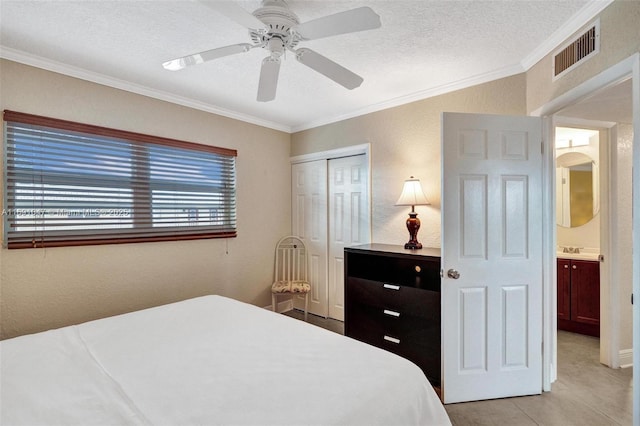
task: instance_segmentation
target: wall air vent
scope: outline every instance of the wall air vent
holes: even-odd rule
[[[593,56],[599,52],[600,42],[600,27],[599,20],[589,26],[587,30],[560,49],[553,54],[553,66],[554,64],[553,75],[554,79],[558,78],[581,64],[587,59]]]

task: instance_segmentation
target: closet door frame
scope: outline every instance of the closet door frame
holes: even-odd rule
[[[342,148],[290,157],[290,162],[292,166],[299,163],[311,162],[321,160],[328,161],[332,159],[360,155],[364,155],[367,169],[367,200],[368,202],[366,207],[369,217],[369,235],[372,235],[371,224],[371,210],[372,206],[371,197],[371,173],[370,146],[369,142],[364,144],[356,145]],[[327,277],[327,283],[320,291],[325,292],[323,299],[328,300],[329,293],[328,278],[328,263],[322,266],[327,269],[323,275]],[[292,232],[294,232],[295,210],[295,201],[292,197],[291,203],[292,221]],[[294,297],[293,302],[293,307],[299,307],[303,306],[303,302]],[[324,317],[329,317],[328,304],[325,312],[311,312]],[[324,248],[325,252],[323,258],[328,259],[329,242],[328,239]],[[329,227],[329,216],[327,213],[327,221],[326,228],[328,233]]]

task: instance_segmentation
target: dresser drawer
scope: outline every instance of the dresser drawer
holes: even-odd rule
[[[381,312],[385,309],[399,313],[402,316],[409,316],[427,319],[437,320],[438,325],[440,320],[440,301],[441,294],[438,292],[419,289],[404,286],[391,283],[387,283],[355,277],[347,278],[346,293],[347,301],[376,308]]]
[[[384,336],[388,336],[407,344],[426,345],[440,342],[440,324],[426,321],[422,318],[372,306],[353,303],[350,307],[350,313],[349,336],[361,338],[372,344],[384,341]]]
[[[407,316],[393,317],[376,308],[355,303],[350,306],[348,336],[395,353],[408,359],[420,366],[433,385],[439,385],[440,369],[440,324],[422,320],[416,317]]]
[[[345,249],[345,335],[394,353],[411,361],[420,367],[426,376],[434,386],[440,386],[441,350],[441,330],[440,253],[439,249],[429,248],[417,251],[407,250],[400,246],[370,244]]]
[[[439,259],[429,258],[407,258],[387,257],[375,255],[350,254],[348,265],[348,275],[373,280],[384,282],[390,282],[402,285],[402,286],[411,287],[440,292],[440,263]]]

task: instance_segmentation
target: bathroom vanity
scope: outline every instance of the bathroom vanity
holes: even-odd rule
[[[583,334],[599,337],[600,333],[600,266],[597,260],[576,259],[566,255],[567,258],[557,258],[557,315],[558,329]]]
[[[600,333],[600,264],[599,260],[601,232],[600,203],[600,173],[600,143],[598,130],[559,126],[555,128],[556,146],[556,207],[557,231],[557,329],[599,337]]]

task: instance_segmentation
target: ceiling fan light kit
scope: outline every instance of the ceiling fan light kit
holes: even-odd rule
[[[381,26],[380,18],[370,7],[362,7],[341,12],[316,19],[301,24],[296,14],[291,11],[284,0],[263,0],[261,7],[251,14],[235,3],[227,1],[210,1],[206,4],[235,22],[248,28],[253,44],[243,43],[213,49],[164,62],[163,67],[168,70],[175,71],[227,56],[246,52],[255,48],[263,48],[269,51],[269,55],[263,59],[259,81],[257,100],[263,102],[275,100],[281,58],[287,50],[292,51],[299,62],[350,90],[360,86],[363,82],[363,78],[324,56],[308,48],[297,49],[298,42],[378,28]]]

